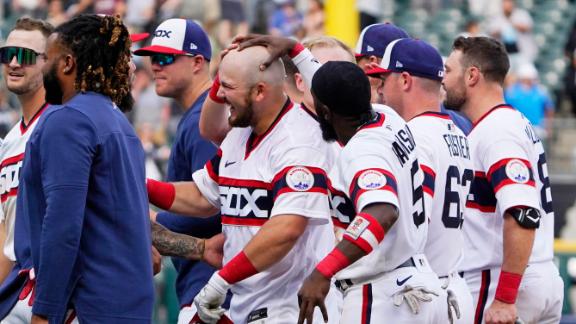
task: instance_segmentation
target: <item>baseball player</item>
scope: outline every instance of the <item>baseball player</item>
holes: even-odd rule
[[[214,275],[195,299],[200,317],[205,322],[215,322],[222,312],[221,304],[227,291],[231,289],[233,293],[229,314],[234,323],[295,323],[298,317],[297,291],[305,275],[310,272],[316,257],[316,250],[334,242],[315,235],[314,227],[329,226],[330,215],[327,195],[326,162],[329,146],[322,141],[317,123],[303,108],[288,101],[283,91],[283,69],[278,60],[263,72],[258,67],[269,56],[263,47],[254,47],[241,52],[231,51],[223,59],[219,73],[221,85],[217,95],[230,105],[229,124],[234,127],[227,135],[220,147],[219,154],[193,175],[194,182],[169,184],[149,182],[149,194],[152,201],[161,208],[188,215],[205,215],[221,208],[223,231],[226,237],[224,249],[224,267]]]
[[[425,253],[432,267],[443,282],[443,288],[447,289],[449,306],[453,308],[450,312],[451,322],[469,323],[473,321],[472,297],[464,279],[458,274],[464,254],[464,239],[462,231],[466,202],[473,175],[469,145],[466,137],[447,114],[440,112],[440,89],[444,70],[442,58],[436,49],[424,41],[411,39],[399,39],[390,43],[386,49],[380,66],[366,72],[367,75],[378,76],[383,80],[382,92],[385,103],[394,109],[407,121],[416,143],[419,163],[424,173],[424,188],[427,215],[430,219],[428,237],[425,249]]]
[[[540,140],[535,134],[532,126],[522,114],[504,102],[502,85],[509,68],[509,60],[502,44],[492,39],[484,37],[459,37],[454,41],[453,50],[445,64],[445,74],[443,85],[446,91],[446,106],[458,108],[475,124],[468,138],[475,171],[467,204],[468,210],[463,227],[466,240],[466,252],[462,267],[464,275],[473,295],[475,306],[475,323],[513,323],[518,318],[527,323],[559,323],[563,297],[563,283],[553,262],[553,239],[554,215],[545,154]]]
[[[36,280],[31,323],[63,323],[70,307],[74,308],[80,322],[95,323],[145,323],[151,321],[154,294],[151,262],[148,208],[145,185],[144,152],[134,132],[122,112],[131,109],[129,74],[129,33],[117,16],[82,15],[60,25],[49,39],[46,48],[46,64],[43,70],[47,101],[51,104],[62,104],[45,111],[28,143],[22,171],[17,217],[27,222],[30,230],[31,250]]]
[[[161,96],[173,98],[184,111],[183,117],[179,122],[171,152],[167,170],[167,181],[191,181],[193,172],[201,168],[216,152],[216,147],[200,136],[198,124],[202,106],[207,97],[210,86],[209,66],[212,54],[209,38],[201,26],[191,20],[181,19],[168,19],[157,26],[150,45],[137,50],[133,54],[149,57],[155,80],[156,92]],[[214,273],[215,268],[203,261],[194,261],[175,256],[172,261],[177,270],[176,289],[181,309],[178,322],[188,324],[196,312],[193,299]],[[221,224],[219,216],[200,218],[183,217],[166,212],[152,213],[154,221],[172,231],[200,238],[209,238],[221,232]],[[167,239],[157,236],[167,232],[153,229],[152,238],[155,245],[162,241],[162,253],[166,252]],[[175,248],[170,255],[182,256],[191,252],[180,249],[184,253],[176,253]],[[195,242],[191,238],[191,245]]]
[[[0,50],[0,61],[3,65],[4,80],[8,89],[17,95],[22,107],[22,119],[6,136],[0,150],[0,195],[2,203],[0,214],[0,236],[4,236],[0,241],[0,313],[0,323],[30,323],[32,315],[31,308],[32,299],[31,286],[34,281],[30,253],[30,241],[28,229],[21,219],[16,218],[16,202],[20,184],[19,177],[23,161],[26,144],[37,124],[37,120],[47,108],[42,80],[42,68],[45,63],[46,38],[53,32],[53,27],[44,21],[28,18],[21,18],[16,21],[15,27],[8,36],[4,45]]]
[[[344,147],[330,176],[333,187],[347,195],[356,215],[347,229],[344,238],[330,254],[319,263],[300,290],[301,306],[299,322],[311,321],[313,310],[317,304],[325,313],[323,301],[331,278],[336,274],[337,282],[344,294],[344,304],[341,323],[367,323],[392,318],[399,323],[427,322],[432,323],[447,320],[446,296],[435,273],[431,269],[422,251],[425,243],[427,227],[422,186],[423,176],[416,157],[414,140],[407,125],[393,110],[385,109],[383,113],[376,113],[370,106],[370,85],[362,70],[349,62],[327,62],[315,73],[312,82],[312,91],[325,140],[338,140]]]

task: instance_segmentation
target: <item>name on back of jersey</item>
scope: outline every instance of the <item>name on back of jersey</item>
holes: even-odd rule
[[[443,137],[448,148],[449,154],[450,152],[451,157],[459,157],[464,158],[470,160],[470,151],[468,141],[466,137],[464,136],[452,134],[444,134]]]
[[[410,160],[410,154],[415,150],[416,144],[412,134],[407,124],[403,129],[399,130],[395,136],[395,140],[392,144],[392,149],[399,161],[402,166]]]

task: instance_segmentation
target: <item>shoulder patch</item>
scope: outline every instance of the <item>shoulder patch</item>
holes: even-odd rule
[[[361,189],[368,190],[374,190],[382,188],[386,185],[386,176],[379,171],[375,170],[365,170],[358,178],[358,185]]]
[[[296,191],[307,191],[313,187],[314,183],[314,176],[312,172],[308,168],[300,166],[297,166],[290,169],[286,174],[286,181],[288,186],[292,189]]]
[[[514,159],[509,161],[506,165],[506,174],[508,178],[515,182],[520,184],[524,184],[528,182],[530,178],[530,173],[528,167],[521,161],[517,159]]]

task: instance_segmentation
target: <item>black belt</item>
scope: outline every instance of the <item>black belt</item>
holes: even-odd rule
[[[462,279],[464,275],[464,272],[458,272],[458,274]],[[440,276],[439,279],[445,279],[449,277],[449,275],[445,275],[447,276]]]
[[[340,290],[343,292],[355,284],[354,283],[351,279],[343,279],[341,280],[336,280],[335,282],[335,286]],[[414,259],[411,256],[410,258],[401,264],[397,266],[394,270],[401,268],[410,267],[416,267]]]

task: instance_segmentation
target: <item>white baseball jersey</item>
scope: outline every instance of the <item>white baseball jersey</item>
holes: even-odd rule
[[[422,185],[423,175],[416,157],[416,144],[409,128],[402,118],[395,111],[383,108],[384,113],[376,113],[373,121],[363,126],[352,138],[343,149],[335,166],[330,174],[333,189],[348,197],[353,207],[339,208],[335,206],[342,226],[352,220],[357,213],[367,206],[374,203],[386,203],[396,206],[399,211],[399,218],[386,234],[383,240],[376,249],[336,275],[337,279],[357,279],[368,278],[394,269],[414,255],[423,251],[428,225],[426,220]]]
[[[501,266],[503,255],[503,215],[510,207],[520,206],[539,208],[541,215],[540,225],[537,231],[529,263],[548,261],[553,259],[553,237],[554,219],[550,186],[544,150],[540,139],[535,135],[533,127],[521,113],[507,105],[500,105],[495,107],[479,120],[468,136],[475,173],[467,203],[468,213],[463,227],[466,240],[466,252],[462,269],[466,271],[474,271]]]
[[[333,237],[328,239],[318,236],[315,227],[320,226],[330,227],[330,212],[327,194],[326,158],[330,146],[323,141],[318,123],[298,105],[287,103],[270,129],[260,136],[255,136],[250,128],[235,128],[230,131],[221,145],[220,155],[207,163],[205,168],[194,173],[193,178],[203,195],[214,205],[221,209],[223,229],[226,239],[224,250],[224,264],[239,253],[269,219],[279,215],[300,215],[309,219],[308,227],[292,249],[283,259],[264,271],[233,285],[231,289],[233,293],[230,310],[231,319],[237,323],[245,322],[256,314],[267,313],[269,318],[283,317],[287,322],[295,322],[298,316],[297,293],[303,281],[318,262],[317,250],[329,251],[334,245]]]
[[[45,103],[26,126],[22,121],[12,128],[5,138],[0,148],[0,199],[2,203],[2,212],[0,215],[0,222],[5,222],[6,232],[6,238],[4,245],[3,253],[12,261],[16,261],[14,249],[14,229],[16,210],[16,200],[18,192],[20,170],[24,159],[26,144],[36,125],[36,121],[48,106]]]
[[[463,217],[468,193],[473,177],[472,165],[468,140],[464,134],[454,123],[448,114],[436,112],[426,112],[413,118],[408,123],[417,144],[418,159],[424,174],[424,187],[427,214],[430,223],[425,251],[426,256],[435,272],[440,276],[446,276],[451,273],[458,270],[463,257],[464,239],[462,231],[462,226],[465,221]]]

